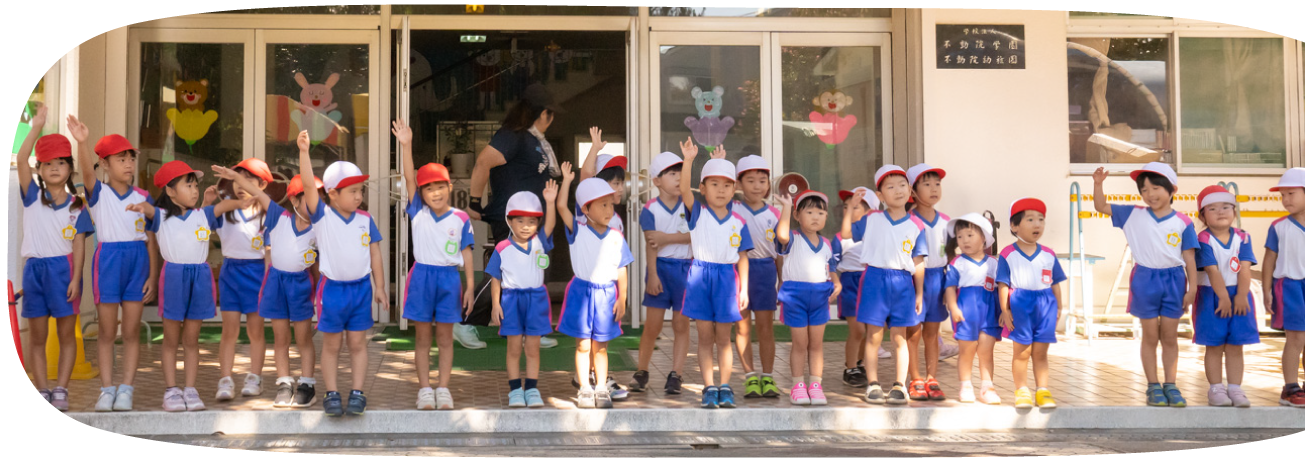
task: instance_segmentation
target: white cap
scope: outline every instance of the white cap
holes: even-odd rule
[[[683,162],[682,158],[671,152],[662,152],[654,157],[651,163],[649,173],[653,178],[658,177],[667,169],[673,166],[684,163]]]
[[[844,190],[839,192],[839,198],[845,202],[851,198],[852,194],[859,191],[863,193],[863,201],[868,205],[870,209],[874,209],[878,207],[880,202],[874,191],[864,186],[859,186],[849,190]]]
[[[577,205],[578,209],[582,208],[591,202],[602,197],[614,194],[615,192],[607,181],[596,178],[589,178],[584,180],[578,185],[576,193]]]
[[[946,176],[946,172],[939,168],[935,168],[927,164],[922,163],[913,166],[907,170],[908,183],[912,186],[914,186],[919,178],[926,173],[931,172],[936,172],[940,180]]]
[[[1298,167],[1287,170],[1280,179],[1279,183],[1275,186],[1268,189],[1273,192],[1277,192],[1280,188],[1289,187],[1301,187],[1305,188],[1305,168]]]
[[[878,188],[886,176],[893,174],[899,174],[905,177],[908,173],[899,166],[895,165],[885,165],[877,170],[874,177],[876,188]]]
[[[770,167],[768,162],[760,156],[756,155],[748,155],[738,160],[736,174],[740,177],[745,171],[756,170],[766,171],[768,176],[770,172]]]
[[[794,208],[804,199],[808,197],[818,197],[828,205],[828,199],[827,195],[817,191],[811,190],[807,190],[798,194],[793,200]]]
[[[1140,169],[1131,172],[1130,176],[1134,181],[1143,173],[1148,172],[1158,174],[1166,178],[1176,191],[1178,184],[1178,179],[1176,174],[1172,168],[1167,164],[1159,162],[1149,162]]]
[[[367,180],[370,176],[363,174],[356,164],[346,161],[336,161],[327,167],[323,176],[323,187],[328,190],[335,189],[341,189]]]
[[[736,170],[734,164],[725,159],[709,159],[704,166],[699,180],[704,181],[709,177],[715,176],[728,178],[732,181],[736,180]]]
[[[529,191],[522,191],[514,194],[510,197],[506,205],[507,217],[523,216],[528,217],[542,217],[544,213],[541,203],[537,195]]]
[[[985,248],[990,248],[995,240],[992,225],[990,221],[979,213],[971,212],[960,217],[949,220],[945,228],[947,237],[950,238],[955,237],[955,228],[958,221],[964,221],[976,225],[983,231],[985,240]]]
[[[627,165],[627,157],[618,155],[603,154],[599,154],[596,159],[596,171],[601,171],[608,168],[615,167],[626,169]]]

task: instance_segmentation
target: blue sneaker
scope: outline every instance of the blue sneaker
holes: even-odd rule
[[[709,386],[703,391],[703,395],[701,403],[701,407],[703,408],[714,409],[719,407],[719,392],[716,386]]]
[[[323,405],[326,417],[339,417],[343,415],[342,401],[340,395],[337,391],[331,391],[326,393],[323,399]]]
[[[1168,399],[1165,394],[1165,392],[1160,383],[1156,383],[1148,385],[1146,393],[1147,397],[1147,406],[1159,406],[1161,407],[1168,406]]]
[[[718,395],[719,399],[718,403],[720,408],[735,408],[734,395],[731,388],[727,383],[720,386]]]
[[[351,416],[359,416],[365,414],[366,402],[366,398],[362,391],[356,390],[352,390],[349,397],[348,402],[347,414]]]
[[[1163,384],[1164,395],[1168,401],[1168,406],[1173,407],[1185,407],[1187,404],[1175,384],[1169,383]]]

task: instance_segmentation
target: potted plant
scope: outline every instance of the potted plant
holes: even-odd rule
[[[465,122],[454,123],[441,125],[440,134],[449,148],[447,154],[447,160],[451,176],[457,178],[466,178],[470,176],[471,164],[473,157],[473,129]]]

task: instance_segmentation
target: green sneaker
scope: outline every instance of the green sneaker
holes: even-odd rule
[[[768,398],[775,398],[780,397],[781,393],[774,380],[773,377],[767,376],[763,376],[761,379],[761,396]]]
[[[757,398],[762,396],[762,391],[761,382],[758,376],[752,375],[754,376],[748,376],[745,381],[745,391],[744,398]]]
[[[1161,407],[1168,406],[1168,400],[1162,387],[1158,382],[1154,384],[1149,384],[1146,391],[1147,397],[1147,406],[1159,406]]]

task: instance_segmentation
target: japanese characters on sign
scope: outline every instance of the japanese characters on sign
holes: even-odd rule
[[[1025,56],[1024,25],[970,25],[938,24],[936,27],[937,69],[1025,69]]]

